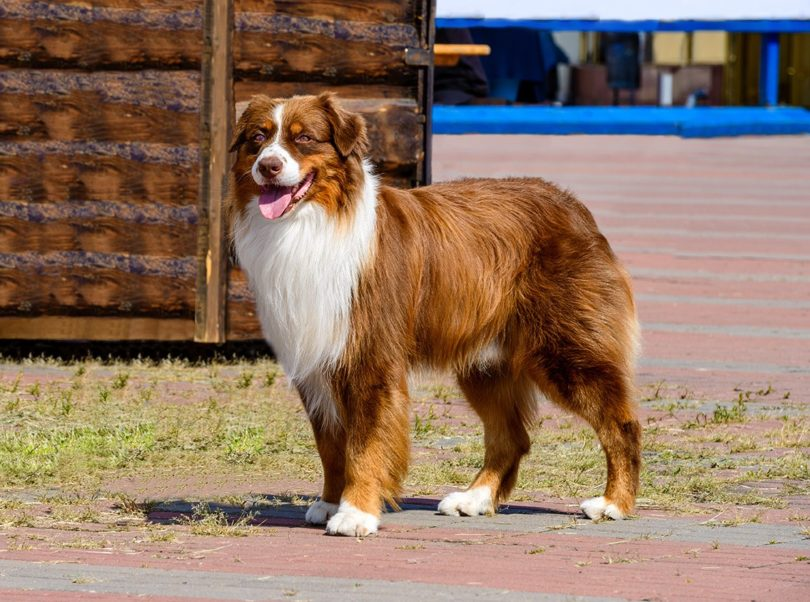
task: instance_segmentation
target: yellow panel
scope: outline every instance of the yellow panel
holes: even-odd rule
[[[689,47],[687,34],[680,32],[661,32],[653,34],[653,61],[656,65],[665,66],[682,66],[688,64],[688,55]]]
[[[793,105],[810,107],[810,34],[794,34],[789,36],[782,36],[787,62],[785,72],[788,88],[788,102]]]
[[[701,65],[721,65],[725,63],[727,57],[728,39],[728,33],[720,31],[696,31],[692,37],[692,45],[691,56],[692,64]]]

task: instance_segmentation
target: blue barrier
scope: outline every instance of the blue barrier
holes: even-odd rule
[[[521,27],[551,31],[588,31],[611,32],[687,32],[717,30],[738,33],[810,33],[810,20],[796,19],[750,20],[675,20],[671,21],[651,20],[624,21],[618,20],[574,19],[539,20],[521,20],[478,18],[440,18],[435,21],[436,27],[453,28],[492,27]]]
[[[685,137],[711,137],[753,135],[789,135],[810,134],[810,110],[794,107],[615,107],[488,106],[454,106],[434,105],[433,110],[433,134],[550,134],[671,135]]]

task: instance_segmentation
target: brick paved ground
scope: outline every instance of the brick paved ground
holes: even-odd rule
[[[386,515],[380,535],[363,541],[322,536],[321,530],[302,526],[303,507],[282,505],[259,512],[262,534],[245,538],[186,537],[180,527],[176,541],[133,541],[130,533],[103,532],[103,545],[21,549],[10,544],[10,530],[0,534],[0,600],[124,600],[144,596],[161,600],[284,599],[513,599],[810,600],[810,499],[794,495],[787,510],[764,513],[757,521],[723,529],[710,518],[642,508],[636,520],[595,524],[578,519],[572,499],[511,505],[494,518],[454,519],[434,515],[435,499],[409,499],[404,512]],[[466,137],[437,137],[434,172],[437,180],[468,176],[539,175],[572,189],[590,208],[634,278],[646,349],[638,371],[641,386],[665,381],[699,399],[731,399],[735,388],[754,390],[770,385],[784,397],[788,392],[792,411],[803,412],[810,399],[810,137],[698,140],[646,137]],[[158,522],[189,511],[183,503],[159,507],[150,517]],[[35,541],[37,529],[24,530]]]

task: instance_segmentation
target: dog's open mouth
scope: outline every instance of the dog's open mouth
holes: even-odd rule
[[[296,204],[305,196],[311,185],[314,179],[315,173],[313,170],[300,182],[296,185],[292,186],[276,186],[270,185],[261,187],[261,191],[259,197],[259,207],[260,211],[265,218],[270,220],[274,220],[284,215],[293,209]]]

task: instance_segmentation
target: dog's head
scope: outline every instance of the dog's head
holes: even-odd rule
[[[262,215],[269,220],[277,220],[292,214],[300,204],[311,201],[321,203],[328,210],[338,212],[349,189],[357,184],[357,169],[362,170],[362,161],[368,146],[365,123],[361,116],[343,109],[331,92],[316,96],[299,96],[286,99],[274,99],[261,95],[255,96],[238,121],[231,150],[238,153],[232,172],[232,210],[241,211],[256,198]]]

